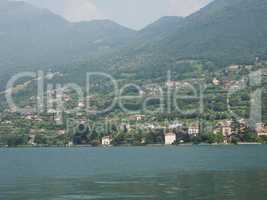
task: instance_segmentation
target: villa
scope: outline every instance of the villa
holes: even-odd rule
[[[200,133],[199,126],[198,124],[194,124],[190,126],[189,126],[188,130],[188,134],[192,136],[196,136]]]
[[[168,145],[172,145],[175,141],[176,143],[176,134],[171,132],[169,133],[165,133],[165,144]]]
[[[101,142],[103,146],[110,146],[112,141],[112,136],[105,136],[102,138],[102,142]]]
[[[267,126],[266,126],[262,123],[257,123],[256,126],[256,130],[255,128],[257,136],[267,136]]]
[[[232,122],[230,121],[222,121],[224,122],[220,122],[217,126],[218,128],[216,129],[218,134],[218,132],[221,132],[222,133],[224,137],[228,137],[232,135],[232,126],[231,128]]]
[[[215,129],[214,130],[214,134],[217,134],[222,133],[224,137],[224,143],[228,143],[228,142],[232,135],[232,126],[231,128],[232,122],[230,121],[225,121],[218,123]]]

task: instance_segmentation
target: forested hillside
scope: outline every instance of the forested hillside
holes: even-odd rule
[[[22,2],[1,1],[0,17],[0,61],[0,68],[2,76],[2,82],[13,73],[25,69],[41,69],[55,66],[58,71],[66,72],[69,76],[78,78],[86,72],[98,70],[118,75],[126,73],[137,78],[155,78],[165,74],[168,69],[180,74],[192,69],[190,63],[195,60],[202,60],[206,65],[206,69],[215,70],[222,68],[230,64],[241,64],[254,63],[256,58],[265,59],[267,54],[267,0],[215,0],[203,9],[185,18],[175,17],[164,17],[140,31],[133,31],[108,20],[102,20],[78,23],[70,23],[46,10],[42,10]]]
[[[230,64],[239,64],[254,63],[256,58],[265,59],[267,54],[267,1],[263,0],[257,0],[253,1],[249,0],[216,0],[211,4],[190,16],[182,19],[160,20],[161,23],[154,24],[139,32],[139,34],[143,36],[119,53],[117,53],[106,63],[112,63],[112,70],[120,69],[121,70],[138,72],[142,71],[141,75],[145,73],[149,76],[154,77],[168,70],[183,71],[184,67],[181,62],[191,60],[206,60],[211,62],[214,68],[218,69]]]

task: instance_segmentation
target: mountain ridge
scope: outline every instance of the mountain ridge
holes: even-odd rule
[[[249,64],[254,62],[257,57],[261,59],[266,59],[267,51],[267,1],[261,0],[250,1],[248,0],[238,0],[234,1],[226,0],[215,0],[207,6],[201,9],[197,12],[181,20],[174,31],[166,31],[164,37],[151,38],[143,45],[135,46],[124,51],[125,62],[122,65],[129,63],[137,63],[135,67],[138,72],[141,69],[152,73],[156,70],[161,71],[164,65],[163,71],[180,67],[175,63],[180,60],[197,59],[213,61],[215,67],[223,67],[232,64]],[[121,65],[121,62],[116,65]]]
[[[0,43],[9,48],[0,49],[2,68],[7,65],[13,65],[17,70],[19,66],[28,66],[35,65],[39,67],[43,65],[47,65],[51,66],[58,65],[58,69],[66,70],[61,65],[68,64],[68,71],[71,72],[71,62],[76,64],[75,70],[81,73],[95,69],[116,73],[127,72],[155,77],[167,70],[178,70],[185,67],[177,64],[181,60],[206,60],[212,62],[214,67],[223,67],[230,64],[239,63],[250,63],[254,62],[256,57],[264,59],[267,54],[267,2],[264,0],[254,0],[253,2],[249,0],[216,0],[211,3],[197,12],[187,17],[164,17],[149,25],[140,31],[136,31],[129,29],[109,20],[97,20],[88,22],[70,23],[58,16],[52,14],[38,19],[36,24],[33,23],[32,27],[24,21],[20,26],[21,34],[11,29],[11,36],[5,39],[3,32],[5,32],[0,25]],[[79,68],[79,60],[84,60]],[[15,23],[14,28],[18,27]],[[55,18],[59,20],[51,20]],[[41,26],[38,22],[42,22]]]

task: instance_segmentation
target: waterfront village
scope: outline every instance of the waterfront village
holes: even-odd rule
[[[198,144],[228,144],[267,143],[267,134],[266,113],[264,109],[263,114],[262,121],[256,121],[252,122],[247,120],[250,115],[250,93],[247,92],[252,88],[243,90],[231,99],[231,110],[244,117],[238,119],[231,116],[227,109],[227,90],[244,84],[250,85],[251,83],[245,79],[241,78],[239,74],[248,75],[248,71],[262,69],[263,83],[266,84],[267,70],[266,63],[255,66],[230,65],[226,71],[205,75],[201,80],[207,84],[206,95],[203,114],[196,113],[185,115],[174,111],[169,113],[158,112],[158,103],[152,100],[149,105],[149,109],[144,112],[131,114],[116,110],[107,114],[96,116],[89,115],[85,110],[85,102],[78,102],[74,92],[68,91],[59,97],[68,106],[77,104],[75,113],[63,112],[59,113],[52,109],[48,110],[43,113],[36,113],[32,112],[18,113],[14,108],[5,108],[0,117],[0,147],[31,146],[39,147],[48,146],[108,146],[131,145],[137,146],[144,145],[175,145]],[[163,82],[159,84],[163,88],[175,88],[188,83],[194,85],[198,85],[199,79],[195,78],[180,80]],[[142,87],[141,95],[148,97],[155,97],[162,91],[154,85],[150,84],[142,83]],[[91,105],[96,108],[103,106],[109,97],[101,95],[86,97],[91,99]],[[36,100],[34,96],[30,96],[23,100],[23,104],[26,108],[32,106]],[[192,108],[192,105],[196,105],[195,101],[181,103],[182,107]],[[50,95],[56,93],[56,89],[49,91]],[[262,101],[266,103],[266,96],[264,96]],[[264,93],[267,89],[264,87]]]
[[[14,146],[65,146],[69,147],[74,146],[107,146],[132,145],[136,146],[145,145],[165,145],[202,144],[234,144],[265,143],[267,140],[267,126],[262,123],[257,123],[255,128],[250,128],[246,120],[242,119],[238,121],[232,120],[217,121],[214,127],[201,127],[204,125],[199,121],[186,124],[178,121],[167,122],[158,124],[154,123],[146,123],[146,115],[135,115],[129,116],[130,121],[126,123],[124,122],[117,125],[109,122],[105,124],[105,127],[96,127],[92,128],[84,119],[80,120],[78,124],[71,124],[74,126],[69,129],[65,129],[62,125],[56,125],[56,123],[52,123],[56,129],[43,124],[46,124],[42,120],[58,120],[56,119],[40,117],[34,115],[26,114],[23,121],[29,125],[36,123],[42,124],[42,128],[37,127],[22,131],[29,131],[28,134],[25,132],[24,137],[11,138],[7,138],[7,142],[2,138],[1,147]],[[2,130],[12,125],[12,121],[2,121],[1,124]]]

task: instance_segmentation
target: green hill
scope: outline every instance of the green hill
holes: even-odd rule
[[[180,73],[196,69],[188,66],[188,61],[197,60],[204,60],[209,69],[217,69],[233,63],[254,63],[256,56],[265,60],[267,53],[267,0],[215,0],[207,6],[190,16],[184,18],[176,17],[164,17],[140,31],[133,31],[108,20],[101,20],[78,23],[70,23],[46,10],[39,9],[22,2],[15,2],[1,1],[0,18],[0,70],[5,78],[7,71],[11,74],[25,66],[40,68],[40,66],[51,66],[58,65],[57,69],[68,73],[72,79],[74,74],[81,75],[88,71],[99,70],[118,75],[122,73],[129,73],[142,78],[155,78],[165,74],[168,69]],[[61,64],[69,64],[65,67]]]
[[[181,64],[183,60],[204,60],[212,62],[212,67],[217,69],[229,64],[240,63],[253,63],[257,57],[265,60],[267,53],[267,0],[234,0],[216,0],[199,11],[185,18],[164,18],[142,30],[138,34],[137,39],[131,42],[128,46],[101,61],[95,62],[90,59],[88,69],[93,66],[100,65],[106,70],[111,69],[110,71],[123,72],[130,72],[139,74],[141,76],[156,77],[168,70],[182,72],[187,66]]]
[[[78,61],[84,57],[88,58],[93,57],[99,54],[104,54],[111,51],[115,48],[123,47],[136,33],[134,31],[108,20],[97,20],[89,22],[71,23],[45,9],[40,9],[21,1],[13,1],[1,0],[0,3],[0,74],[1,85],[12,75],[16,72],[24,70],[31,70],[42,69]]]

